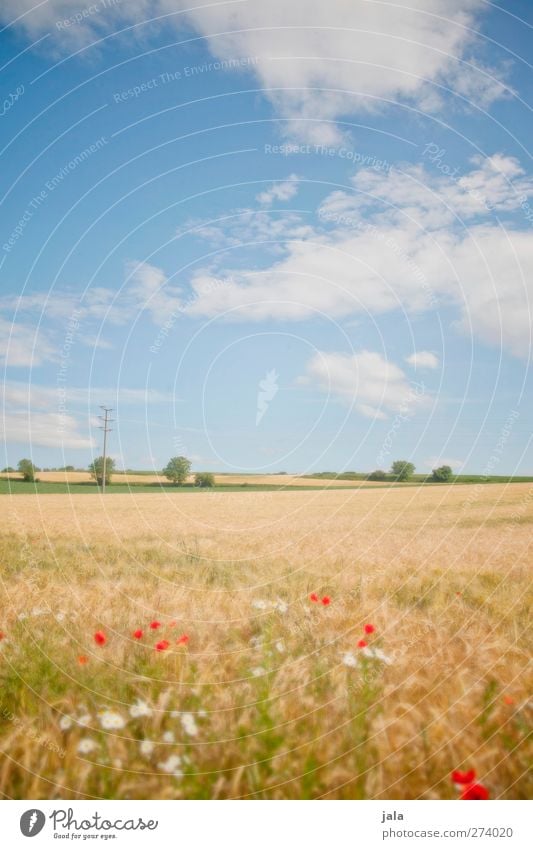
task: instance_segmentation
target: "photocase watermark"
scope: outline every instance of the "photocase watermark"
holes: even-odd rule
[[[533,503],[533,487],[530,486],[525,496],[521,501],[517,508],[512,513],[509,524],[505,526],[505,531],[507,532],[515,530],[516,525],[520,523],[524,516],[528,507]]]
[[[258,426],[268,409],[271,402],[278,392],[279,388],[277,381],[279,376],[275,369],[271,369],[258,384],[259,387],[257,395],[256,422],[256,426]]]
[[[20,84],[17,88],[4,99],[1,106],[0,117],[4,117],[13,107],[18,100],[24,95],[25,89],[24,85]]]
[[[374,155],[365,153],[346,147],[339,147],[316,144],[306,144],[285,143],[281,144],[264,144],[264,154],[288,156],[297,154],[300,155],[311,155],[322,156],[328,158],[336,158],[348,161],[358,165],[389,173],[393,170],[393,165],[387,160],[378,158]]]
[[[405,249],[391,236],[386,234],[377,226],[354,216],[335,212],[325,209],[319,209],[318,214],[319,219],[342,226],[350,227],[376,240],[381,242],[406,264],[413,277],[424,291],[428,300],[428,306],[437,307],[438,303],[436,297],[427,280],[425,273]]]
[[[195,304],[202,295],[206,295],[225,287],[231,284],[234,281],[231,278],[223,280],[213,280],[200,286],[190,298],[186,300],[171,312],[160,328],[157,335],[149,349],[150,352],[157,355],[162,348],[176,323],[178,318]]]
[[[221,71],[236,70],[255,65],[258,61],[257,57],[245,56],[209,62],[188,66],[172,71],[167,71],[124,90],[112,93],[114,103],[122,103],[139,97],[143,94],[171,83],[178,82],[208,73],[216,73]]]
[[[46,822],[45,814],[40,809],[31,809],[22,814],[20,821],[20,829],[23,835],[27,837],[33,837],[40,833]]]
[[[76,309],[71,314],[68,320],[66,333],[60,353],[60,366],[56,378],[56,389],[58,400],[59,426],[58,428],[59,432],[63,432],[65,428],[65,420],[68,414],[67,403],[67,393],[66,384],[71,355],[71,350],[80,327],[80,323],[79,319],[82,313],[80,309]]]
[[[496,468],[500,462],[503,455],[505,446],[512,432],[513,427],[520,415],[519,411],[512,409],[509,413],[500,433],[496,443],[480,477],[480,483],[477,483],[471,490],[468,497],[463,504],[462,510],[464,511],[476,501],[483,489],[484,483],[488,481]]]
[[[401,403],[398,411],[395,415],[391,426],[387,433],[386,437],[376,458],[376,463],[379,466],[385,462],[385,458],[390,455],[393,444],[400,429],[405,422],[413,415],[414,407],[426,393],[426,389],[423,383],[413,382],[410,387],[409,392]]]
[[[26,739],[39,745],[56,754],[61,758],[65,758],[66,751],[56,744],[44,734],[41,733],[33,728],[28,726],[28,723],[23,721],[12,712],[9,708],[4,705],[0,705],[0,718],[11,723],[15,727],[19,728]]]
[[[102,136],[83,150],[61,168],[53,177],[46,181],[43,188],[31,199],[16,226],[11,233],[9,237],[3,245],[3,252],[9,253],[22,236],[27,226],[37,211],[46,201],[49,196],[63,181],[68,175],[84,162],[108,143],[108,139],[104,136]]]
[[[111,8],[121,5],[122,0],[99,0],[99,2],[88,6],[74,13],[70,16],[56,21],[55,26],[57,30],[62,31],[67,30],[74,26],[78,25],[82,23],[93,16]]]

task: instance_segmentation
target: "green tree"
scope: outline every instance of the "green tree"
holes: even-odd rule
[[[163,474],[171,481],[175,484],[182,485],[186,482],[191,468],[191,463],[185,456],[178,456],[170,459],[166,466],[163,470]]]
[[[405,481],[412,477],[415,470],[414,464],[408,461],[402,460],[398,460],[393,462],[391,469],[392,475],[399,481]]]
[[[89,469],[92,478],[97,482],[98,486],[102,486],[104,477],[104,460],[103,455],[97,458],[90,464]],[[106,485],[110,483],[112,475],[115,469],[115,461],[110,457],[106,457],[106,471],[105,475],[106,481]]]
[[[381,470],[376,470],[374,471],[368,475],[368,480],[375,481],[385,481],[387,476],[385,471]]]
[[[195,476],[194,485],[197,487],[206,488],[215,487],[215,476],[211,473],[204,472],[202,473],[197,473]]]
[[[448,465],[442,465],[442,466],[432,470],[432,479],[437,482],[446,482],[450,481],[453,476],[452,468]]]
[[[31,460],[27,459],[21,459],[18,464],[18,470],[22,475],[24,480],[28,482],[35,482],[35,474],[38,470]]]

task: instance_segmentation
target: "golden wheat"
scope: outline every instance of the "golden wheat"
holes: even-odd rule
[[[495,797],[526,798],[529,793],[531,703],[529,693],[532,490],[530,484],[327,491],[68,496],[3,496],[1,630],[0,792],[14,798],[452,798],[451,769],[472,765]],[[356,648],[366,622],[375,625],[368,650]],[[329,606],[309,601],[310,593],[332,598]],[[93,642],[96,630],[107,635],[104,647]],[[154,646],[165,639],[169,647],[158,652]]]

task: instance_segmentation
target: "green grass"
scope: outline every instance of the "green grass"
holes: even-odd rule
[[[470,484],[475,483],[514,483],[533,482],[533,476],[523,476],[493,475],[489,476],[469,474],[461,475],[452,476],[450,483]],[[368,473],[345,472],[347,473],[324,472],[302,476],[308,479],[327,480],[341,480],[364,481],[369,479]],[[402,484],[410,485],[423,483],[426,484],[439,484],[442,482],[434,481],[431,475],[415,474],[407,481],[402,482]],[[386,478],[382,481],[383,484],[394,483],[396,480],[393,475],[387,474]]]
[[[167,483],[117,483],[118,473],[114,482],[107,487],[107,494],[142,493],[164,492],[169,493],[280,491],[351,490],[363,489],[359,482],[366,480],[366,475],[351,473],[342,474],[328,473],[319,473],[315,475],[302,476],[308,479],[316,479],[316,486],[302,485],[283,485],[247,483],[241,484],[220,484],[211,489],[197,487],[190,483],[180,486]],[[67,483],[63,482],[42,482],[32,483],[0,477],[0,494],[99,494],[100,490],[94,482]],[[498,483],[510,483],[533,482],[533,477],[457,475],[453,480],[453,484]],[[382,482],[374,482],[373,488],[389,488],[393,482],[396,487],[425,485],[430,486],[450,485],[437,482],[423,475],[414,475],[410,481],[398,483],[391,477]],[[354,480],[354,487],[338,486],[325,482],[336,480]]]
[[[171,484],[130,484],[112,483],[107,486],[107,494],[142,493],[164,492],[169,494],[176,493],[202,493],[268,491],[310,491],[327,489],[344,490],[352,487],[326,486],[286,486],[259,484],[235,484],[219,485],[210,489],[196,487],[192,484],[187,484],[183,486],[175,486]],[[10,481],[6,479],[0,479],[0,494],[82,494],[95,495],[102,491],[93,483],[76,483],[48,482],[28,483],[21,481]],[[361,489],[356,485],[353,489]]]

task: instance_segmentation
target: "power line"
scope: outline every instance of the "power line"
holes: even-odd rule
[[[107,434],[112,430],[108,424],[115,420],[109,418],[109,414],[114,410],[101,405],[100,407],[104,412],[104,414],[99,416],[103,423],[99,428],[104,431],[103,456],[103,468],[102,489],[102,493],[105,494],[106,488],[107,455]]]

